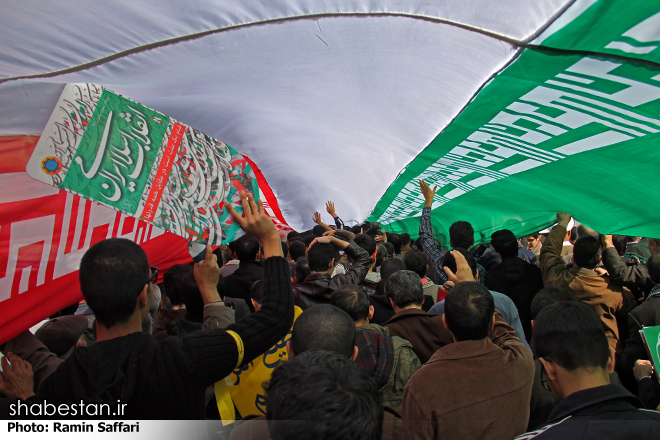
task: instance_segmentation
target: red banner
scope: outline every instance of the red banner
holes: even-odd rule
[[[65,307],[82,299],[78,279],[78,267],[83,254],[94,243],[110,237],[121,237],[135,241],[146,251],[151,265],[159,267],[162,273],[172,265],[191,261],[185,239],[157,228],[147,223],[74,195],[31,179],[25,172],[25,168],[39,137],[0,137],[0,242],[0,344]],[[267,211],[282,234],[291,230],[282,217],[272,191],[259,171],[258,181]]]

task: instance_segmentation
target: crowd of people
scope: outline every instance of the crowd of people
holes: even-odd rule
[[[474,230],[468,221],[455,222],[449,229],[450,249],[443,249],[433,235],[430,210],[436,190],[419,181],[424,200],[418,238],[386,232],[375,222],[347,228],[329,201],[325,208],[336,224],[328,226],[317,211],[313,218],[317,225],[310,231],[290,233],[283,241],[260,203],[250,194],[241,194],[242,214],[227,208],[246,234],[227,246],[207,249],[203,262],[168,267],[161,284],[154,284],[160,269],[151,267],[140,246],[125,239],[108,239],[93,245],[82,258],[79,274],[84,303],[60,312],[34,334],[27,331],[0,346],[3,353],[0,389],[6,418],[11,404],[122,403],[121,419],[198,419],[222,417],[214,386],[236,369],[245,368],[275,345],[285,343],[287,354],[264,383],[264,414],[242,414],[237,411],[229,439],[546,439],[563,438],[656,439],[660,436],[660,384],[640,330],[660,323],[660,239],[603,235],[573,221],[570,214],[557,212],[557,225],[548,233],[517,237],[505,228],[492,234],[490,242],[475,246]]]

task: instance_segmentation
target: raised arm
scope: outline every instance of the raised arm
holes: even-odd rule
[[[429,266],[432,269],[430,277],[433,282],[438,285],[442,285],[446,283],[447,279],[446,275],[443,269],[444,254],[436,242],[433,236],[431,222],[431,209],[437,186],[432,189],[428,186],[424,180],[419,180],[420,188],[425,200],[420,221],[419,236],[422,248],[428,260]]]
[[[566,266],[561,256],[563,240],[566,235],[566,229],[572,215],[562,212],[557,213],[558,224],[553,228],[543,244],[540,255],[540,265],[542,272],[544,287],[554,287],[548,282],[553,282],[562,278],[566,271]]]
[[[326,201],[326,210],[333,218],[335,222],[336,227],[338,230],[342,230],[346,228],[343,222],[336,213],[335,209],[334,204],[332,201],[328,201],[327,203]]]

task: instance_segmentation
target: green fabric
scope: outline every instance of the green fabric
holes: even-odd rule
[[[556,211],[571,212],[577,220],[602,233],[660,237],[660,225],[656,220],[660,205],[654,186],[660,158],[660,66],[620,58],[588,56],[571,52],[532,47],[523,51],[517,60],[493,78],[447,128],[404,169],[383,196],[367,220],[381,222],[388,231],[417,235],[423,202],[418,180],[424,178],[431,187],[438,186],[432,210],[432,221],[435,237],[448,247],[448,228],[454,221],[467,220],[474,226],[476,243],[489,242],[491,233],[502,228],[511,229],[518,237],[545,228],[554,222]],[[614,41],[637,20],[643,20],[636,9],[621,2],[605,2],[619,7],[619,15],[627,17],[625,26],[603,27],[598,40],[603,53],[608,42]],[[581,39],[575,27],[586,26],[594,11],[590,9],[545,41],[549,44],[568,45]],[[595,51],[596,40],[584,42]],[[586,50],[581,44],[573,49]],[[591,7],[602,6],[600,1]]]

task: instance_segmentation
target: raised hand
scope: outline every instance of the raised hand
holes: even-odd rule
[[[334,204],[332,201],[328,201],[327,203],[326,201],[326,210],[333,218],[337,217],[335,209]]]
[[[433,199],[435,194],[437,190],[437,184],[432,190],[428,185],[423,179],[419,179],[420,189],[425,199],[424,207],[432,207]]]
[[[275,226],[270,218],[265,212],[263,205],[261,201],[255,202],[254,197],[252,194],[241,191],[241,202],[243,209],[243,213],[239,215],[230,203],[225,204],[228,211],[245,232],[256,237],[261,241],[265,258],[273,256],[283,256],[280,237]]]

